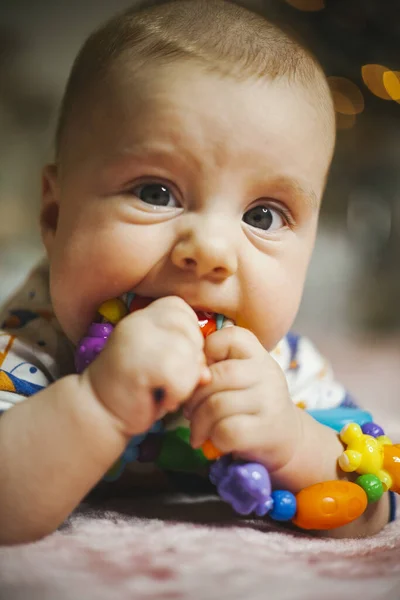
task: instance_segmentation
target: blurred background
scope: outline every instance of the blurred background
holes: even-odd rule
[[[336,104],[338,135],[337,148],[322,210],[320,230],[302,304],[296,325],[298,330],[309,333],[331,357],[342,377],[360,395],[382,394],[382,385],[392,400],[400,396],[400,279],[398,275],[400,260],[400,0],[248,0],[247,5],[281,21],[306,42],[322,64],[329,78]],[[57,109],[72,62],[80,46],[91,30],[114,13],[131,5],[130,0],[0,0],[0,303],[23,278],[42,253],[37,224],[40,190],[40,168],[52,155],[52,139]]]

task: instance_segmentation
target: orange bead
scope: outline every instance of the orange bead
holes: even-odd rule
[[[196,313],[198,320],[200,328],[204,338],[205,338],[209,335],[217,330],[217,326],[216,321],[213,315],[209,313],[202,311],[197,311]]]
[[[297,511],[295,516],[292,520],[294,524],[303,529],[323,530],[327,530],[343,526],[353,521],[363,514],[368,504],[367,496],[364,490],[359,486],[353,483],[345,481],[328,481],[310,486],[300,491],[296,496],[297,506]]]
[[[205,457],[209,460],[215,460],[221,457],[222,453],[216,448],[210,440],[206,440],[201,447],[201,449]]]
[[[400,494],[400,443],[395,445],[384,445],[383,448],[384,454],[383,469],[388,472],[391,477],[393,481],[392,485],[390,489],[396,493]]]

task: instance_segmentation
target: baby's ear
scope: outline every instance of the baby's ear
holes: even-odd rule
[[[41,237],[49,256],[52,248],[55,235],[57,230],[59,213],[59,192],[57,164],[49,164],[44,167],[42,174],[42,199],[40,215]]]

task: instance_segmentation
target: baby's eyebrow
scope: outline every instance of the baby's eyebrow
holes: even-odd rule
[[[177,152],[178,144],[168,143],[157,144],[136,142],[135,144],[121,147],[114,151],[111,157],[111,162],[135,160],[139,162],[150,162],[152,161],[168,165],[187,164],[193,164],[194,167],[199,168],[195,156],[190,149],[179,145],[180,151]]]
[[[274,180],[274,186],[286,193],[302,199],[307,203],[312,210],[318,210],[320,205],[319,197],[311,186],[294,178],[286,176],[282,176]]]
[[[146,161],[153,160],[167,164],[185,163],[186,166],[190,165],[198,171],[201,167],[201,160],[192,153],[189,149],[183,153],[176,152],[176,146],[171,143],[167,143],[155,144],[143,142],[135,143],[135,144],[122,147],[113,153],[112,157],[112,161],[129,160]],[[310,184],[301,181],[293,177],[285,175],[279,175],[272,178],[272,187],[282,192],[306,203],[311,210],[316,211],[320,208],[320,198]]]
[[[147,160],[157,158],[163,158],[171,153],[164,148],[155,148],[151,146],[142,144],[136,144],[132,146],[125,146],[120,148],[112,154],[112,160],[117,161],[123,159],[140,159]]]

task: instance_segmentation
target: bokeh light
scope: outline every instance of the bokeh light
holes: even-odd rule
[[[382,65],[376,64],[367,64],[362,67],[361,72],[364,83],[371,92],[376,96],[382,99],[387,100],[392,100],[392,99],[385,87],[384,81],[384,77],[385,73],[390,72],[390,69]]]
[[[336,115],[336,126],[338,130],[348,130],[352,128],[355,124],[356,122],[356,116],[353,114],[344,114],[337,112]]]
[[[347,78],[341,77],[332,77],[328,77],[328,81],[332,94],[336,112],[345,115],[356,115],[361,113],[364,109],[365,104],[363,95],[357,85]]]
[[[328,80],[331,91],[336,113],[336,125],[338,130],[347,130],[352,128],[356,122],[356,115],[361,113],[364,109],[365,104],[363,95],[357,85],[347,78],[330,76]]]
[[[400,103],[400,72],[390,71],[386,71],[383,75],[383,83],[386,91],[392,100],[396,101],[396,102]]]
[[[349,98],[341,92],[332,89],[332,95],[334,103],[335,111],[338,113],[345,115],[352,115],[356,114],[353,104]]]
[[[319,11],[325,8],[325,0],[286,0],[286,3],[295,8],[302,11],[311,12]]]

